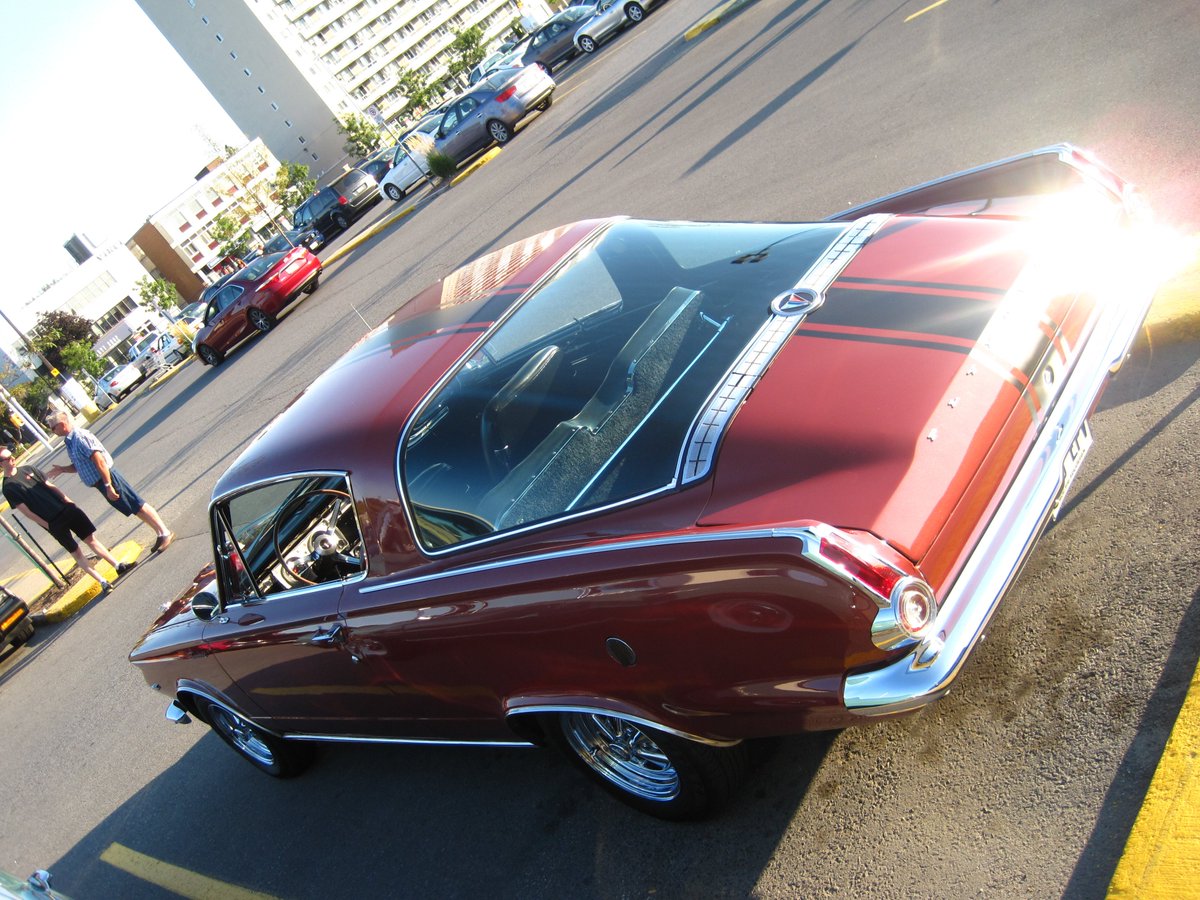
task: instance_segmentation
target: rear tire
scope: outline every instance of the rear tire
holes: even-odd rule
[[[214,732],[237,753],[261,771],[276,778],[288,778],[301,774],[310,764],[314,755],[312,747],[305,744],[286,741],[261,729],[240,715],[214,702],[202,700],[205,718]]]
[[[635,25],[641,22],[645,16],[644,8],[640,4],[632,1],[625,6],[625,14],[629,21]]]
[[[492,139],[499,145],[504,145],[511,139],[512,133],[508,126],[504,123],[498,120],[492,119],[487,124],[487,130]]]
[[[319,280],[321,272],[319,270],[308,283],[303,286],[301,290],[306,294],[311,294],[316,291],[319,284]]]
[[[255,328],[259,333],[266,333],[273,329],[276,323],[276,317],[267,312],[256,307],[252,307],[247,313],[247,317],[251,326]]]
[[[348,229],[349,225],[349,220],[343,215],[339,213],[334,216],[332,220],[335,226],[341,231]]]
[[[389,199],[396,202],[402,200],[405,195],[404,191],[400,189],[397,185],[390,183],[384,186],[384,192]]]
[[[28,641],[33,635],[35,631],[35,626],[32,618],[27,617],[17,628],[12,634],[9,643],[14,648],[19,647]]]
[[[716,747],[681,738],[616,715],[566,712],[547,724],[548,735],[589,778],[633,808],[656,817],[669,820],[701,819],[717,811],[729,801],[749,769],[749,751],[745,742],[729,747]]]
[[[215,368],[224,360],[224,354],[207,345],[202,344],[197,347],[197,353],[202,363]]]

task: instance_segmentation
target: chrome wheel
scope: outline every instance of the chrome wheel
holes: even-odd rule
[[[562,717],[562,729],[568,744],[588,768],[621,790],[642,799],[654,801],[671,801],[680,794],[680,776],[669,756],[640,726],[617,716],[569,712]]]
[[[248,318],[251,325],[259,332],[266,332],[271,330],[275,323],[275,319],[267,313],[257,308],[251,308],[248,313]]]
[[[630,3],[625,8],[625,13],[627,17],[632,23],[636,24],[641,22],[645,15],[643,7],[637,3]]]
[[[498,120],[491,120],[488,124],[488,131],[493,140],[498,144],[504,144],[511,138],[511,133],[508,127],[502,122]]]
[[[385,194],[393,201],[398,201],[403,198],[404,194],[396,184],[387,184],[384,188]]]
[[[215,367],[220,364],[224,355],[220,353],[207,345],[202,344],[197,348],[197,352],[202,362],[207,365]]]
[[[579,46],[582,51],[586,53],[591,53],[595,51],[596,47],[596,43],[594,39],[589,36],[581,36],[579,39]]]
[[[220,706],[210,705],[210,714],[213,728],[218,730],[235,749],[264,767],[270,768],[276,765],[275,755],[258,730],[254,726]]]

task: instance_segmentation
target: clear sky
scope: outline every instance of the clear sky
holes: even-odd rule
[[[4,173],[5,209],[0,230],[6,265],[0,302],[6,310],[18,307],[75,264],[61,246],[74,233],[83,233],[97,243],[127,240],[147,218],[187,188],[196,173],[215,156],[210,144],[242,146],[246,139],[133,0],[2,0],[6,23],[0,33],[0,170]]]

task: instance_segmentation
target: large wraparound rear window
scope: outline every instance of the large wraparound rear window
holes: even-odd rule
[[[580,249],[547,281],[501,322],[418,413],[400,448],[400,473],[409,510],[422,546],[434,550],[641,497],[675,486],[681,448],[697,414],[739,354],[770,315],[770,299],[794,285],[845,226],[835,225],[648,223],[628,220],[614,225]]]

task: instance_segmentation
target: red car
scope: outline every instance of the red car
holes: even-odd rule
[[[311,293],[316,290],[322,267],[319,259],[304,247],[298,246],[284,252],[271,253],[255,260],[224,280],[208,296],[201,327],[194,341],[195,351],[203,363],[212,366],[220,365],[231,348],[252,333],[265,333],[273,328],[281,312],[301,293]]]
[[[169,718],[199,717],[258,768],[283,777],[301,770],[315,741],[556,745],[592,778],[637,808],[668,819],[703,816],[729,798],[747,765],[750,739],[845,726],[919,709],[948,691],[1032,546],[1057,509],[1091,441],[1087,419],[1109,374],[1124,358],[1155,291],[1134,250],[1143,212],[1131,187],[1079,150],[1061,145],[924,185],[815,224],[729,224],[603,220],[567,225],[478,259],[423,292],[310,386],[246,450],[215,486],[210,509],[215,562],[160,617],[130,655],[149,682],[170,696]]]

